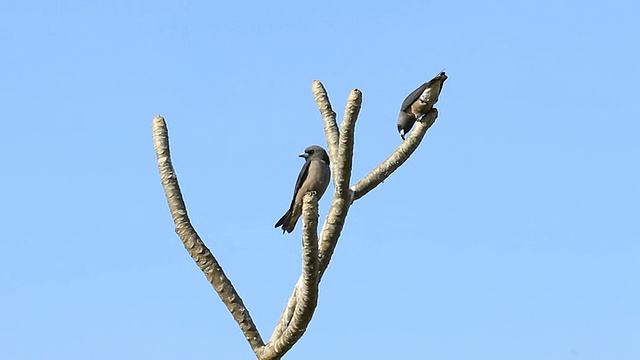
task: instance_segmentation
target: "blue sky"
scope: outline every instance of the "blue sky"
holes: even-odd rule
[[[176,237],[157,173],[150,132],[152,117],[161,113],[168,122],[174,163],[193,224],[217,257],[245,301],[264,338],[268,338],[300,273],[300,229],[287,236],[272,227],[288,206],[301,161],[296,155],[311,143],[325,145],[321,120],[310,90],[313,79],[322,80],[340,117],[350,89],[360,88],[365,96],[356,132],[353,180],[360,179],[401,143],[394,124],[401,101],[410,91],[445,68],[449,76],[438,104],[440,116],[413,157],[380,187],[354,204],[331,264],[321,284],[319,306],[306,334],[286,359],[640,359],[640,204],[638,84],[640,80],[638,3],[633,1],[443,2],[409,1],[246,2],[170,1],[28,1],[2,3],[0,14],[0,96],[3,205],[0,212],[3,235],[0,244],[0,359],[250,359],[254,357],[235,322]],[[320,202],[322,215],[330,206],[330,192]]]

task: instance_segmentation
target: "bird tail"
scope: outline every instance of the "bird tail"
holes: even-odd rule
[[[283,233],[286,232],[291,233],[294,229],[297,222],[299,216],[297,217],[292,216],[291,210],[288,210],[278,221],[275,225],[275,228],[282,227]]]

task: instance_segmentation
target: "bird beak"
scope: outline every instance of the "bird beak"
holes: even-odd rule
[[[306,153],[302,153],[298,155],[299,157],[306,158],[310,155]]]

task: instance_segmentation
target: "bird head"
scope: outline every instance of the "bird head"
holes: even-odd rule
[[[313,145],[306,148],[303,153],[299,154],[298,156],[304,158],[308,160],[313,158],[317,158],[323,160],[325,160],[328,164],[329,160],[328,155],[326,151],[321,147],[317,145]]]

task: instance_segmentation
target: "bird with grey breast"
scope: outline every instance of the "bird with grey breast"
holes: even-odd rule
[[[443,71],[427,82],[423,84],[408,95],[402,104],[398,119],[397,127],[401,137],[404,141],[406,135],[413,126],[415,122],[431,110],[438,100],[444,82],[448,77]]]
[[[289,209],[278,221],[275,225],[275,228],[282,227],[283,232],[292,232],[302,212],[303,197],[308,192],[315,192],[318,200],[321,198],[328,186],[331,174],[329,157],[326,151],[321,146],[313,145],[306,148],[299,156],[305,158],[305,162],[299,174],[295,185],[293,197]]]

